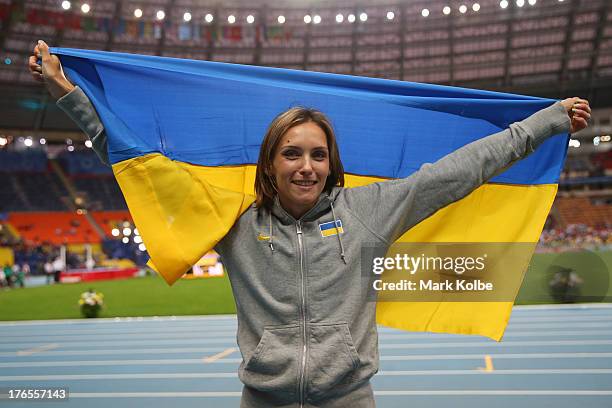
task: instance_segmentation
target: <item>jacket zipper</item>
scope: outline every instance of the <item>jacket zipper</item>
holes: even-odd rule
[[[301,366],[299,390],[300,396],[300,408],[302,408],[304,404],[304,390],[305,366],[307,349],[306,326],[306,307],[305,294],[304,271],[304,259],[303,237],[301,221],[297,221],[296,226],[296,230],[298,239],[298,243],[300,263],[301,285],[301,293],[302,303],[301,307],[303,324],[303,339],[302,362]]]

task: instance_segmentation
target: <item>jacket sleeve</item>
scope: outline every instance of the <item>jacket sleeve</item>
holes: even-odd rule
[[[106,134],[104,128],[94,107],[81,88],[77,86],[70,92],[57,100],[56,105],[69,116],[88,137],[92,144],[93,149],[104,164],[110,166],[108,155],[108,147]]]
[[[565,108],[557,102],[551,106],[539,111],[522,121],[513,123],[506,129],[473,142],[449,154],[432,164],[423,164],[420,169],[407,178],[380,182],[361,187],[345,189],[344,196],[351,211],[374,232],[389,243],[393,242],[411,228],[440,209],[466,196],[489,179],[502,172],[510,165],[528,155],[547,138],[557,134],[569,132],[570,120]]]

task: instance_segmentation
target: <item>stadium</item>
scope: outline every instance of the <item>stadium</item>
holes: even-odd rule
[[[458,115],[479,129],[502,129],[515,120],[500,111],[508,106],[522,119],[557,100],[578,96],[589,101],[592,111],[587,127],[569,135],[567,144],[545,147],[528,165],[493,180],[482,195],[471,195],[414,226],[415,242],[436,241],[435,236],[451,237],[462,244],[480,241],[491,255],[494,242],[526,243],[509,262],[520,278],[498,303],[511,304],[507,315],[499,312],[497,329],[488,331],[464,310],[455,327],[419,322],[404,309],[401,324],[377,318],[380,365],[372,379],[373,396],[378,407],[433,407],[495,404],[501,406],[612,406],[612,287],[612,2],[605,0],[554,0],[308,1],[106,0],[102,1],[0,0],[0,368],[0,398],[44,405],[54,398],[66,406],[142,406],[217,407],[264,406],[245,403],[243,367],[250,359],[238,291],[246,282],[231,279],[232,259],[207,248],[174,277],[164,265],[177,262],[168,255],[194,236],[206,241],[217,227],[193,220],[193,231],[172,241],[170,234],[190,223],[178,218],[169,232],[150,232],[162,224],[147,223],[155,202],[128,183],[122,163],[140,158],[124,155],[136,148],[118,145],[105,101],[97,96],[97,85],[127,109],[121,115],[128,127],[146,112],[150,96],[133,97],[129,81],[118,79],[143,69],[142,84],[179,89],[183,82],[190,92],[157,104],[175,115],[156,112],[162,148],[139,151],[139,155],[171,152],[174,141],[165,137],[164,119],[181,129],[185,122],[181,106],[211,98],[197,119],[227,133],[213,135],[216,142],[244,140],[241,162],[201,147],[206,163],[167,153],[172,160],[207,167],[246,167],[238,183],[247,194],[252,190],[260,143],[253,148],[250,131],[261,140],[267,127],[247,126],[245,117],[231,116],[242,133],[234,140],[228,123],[216,124],[214,116],[228,110],[224,96],[227,82],[237,88],[226,100],[254,100],[253,111],[285,92],[288,102],[319,101],[330,113],[345,164],[347,188],[375,181],[407,177],[446,144],[440,133],[417,135],[379,151],[406,154],[386,172],[375,172],[363,155],[378,154],[379,147],[366,140],[363,151],[346,142],[346,129],[372,131],[370,124],[385,121],[354,117],[355,123],[334,117],[340,100],[364,110],[354,114],[376,112],[372,100],[398,101],[388,111],[419,113],[413,120],[436,122],[440,111],[451,124]],[[96,143],[27,67],[37,41],[44,40],[60,58],[69,79],[85,90],[109,134],[110,166],[102,162]],[[344,401],[328,405],[309,394],[317,374],[307,369],[306,333],[302,364],[297,361],[300,399],[294,404],[266,406],[374,406]],[[338,244],[342,262],[351,230],[335,214],[317,227],[321,239]],[[270,218],[255,239],[273,256],[284,251],[282,235]],[[196,75],[181,67],[196,67],[220,84],[215,94],[191,87]],[[476,203],[507,195],[525,206],[506,213]],[[346,331],[348,352],[356,366],[367,365],[357,343],[353,348],[349,326],[337,326]],[[274,324],[267,322],[255,352],[274,348]],[[302,330],[326,323],[307,321],[306,295],[301,293]],[[197,180],[225,180],[225,173],[201,174],[183,165]],[[99,86],[90,80],[81,58],[100,72]],[[450,152],[475,139],[449,137]],[[462,219],[466,222],[454,231],[434,223]],[[270,95],[253,98],[255,86],[269,87]],[[550,186],[547,198],[534,192],[543,184]],[[482,219],[465,221],[469,208]],[[188,143],[200,143],[198,136],[190,136]],[[391,312],[377,308],[378,317]],[[484,105],[499,97],[499,105]],[[313,278],[324,275],[314,267]]]

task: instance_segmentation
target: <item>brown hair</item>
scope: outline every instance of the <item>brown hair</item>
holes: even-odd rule
[[[338,147],[332,125],[328,118],[321,112],[314,109],[301,107],[293,107],[277,116],[271,123],[266,133],[261,146],[256,171],[255,181],[256,203],[257,208],[267,207],[271,209],[276,192],[276,186],[273,177],[269,174],[277,147],[285,133],[290,129],[303,123],[314,122],[325,132],[328,147],[330,164],[330,172],[324,187],[324,192],[330,192],[334,186],[344,186],[344,170],[340,159]]]

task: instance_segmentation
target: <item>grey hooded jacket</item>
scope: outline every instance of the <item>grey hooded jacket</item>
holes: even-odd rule
[[[276,200],[271,210],[251,207],[239,218],[230,231],[215,248],[221,255],[229,274],[238,314],[238,342],[243,359],[239,369],[239,378],[248,388],[255,391],[258,397],[243,398],[242,407],[277,406],[295,407],[308,406],[344,406],[353,391],[362,390],[379,368],[378,342],[374,304],[363,295],[361,264],[372,259],[362,259],[362,245],[369,243],[388,246],[409,229],[441,208],[460,199],[514,162],[526,156],[549,136],[569,131],[569,118],[563,106],[558,102],[522,121],[514,123],[507,129],[467,145],[432,164],[425,164],[408,178],[381,182],[351,189],[336,187],[331,192],[322,194],[314,207],[298,220],[289,215]],[[58,105],[88,134],[102,160],[108,163],[104,129],[87,97],[78,88],[59,100]],[[324,236],[320,228],[327,223],[339,226],[334,235]],[[351,406],[375,406],[371,396],[356,404],[351,398]]]

